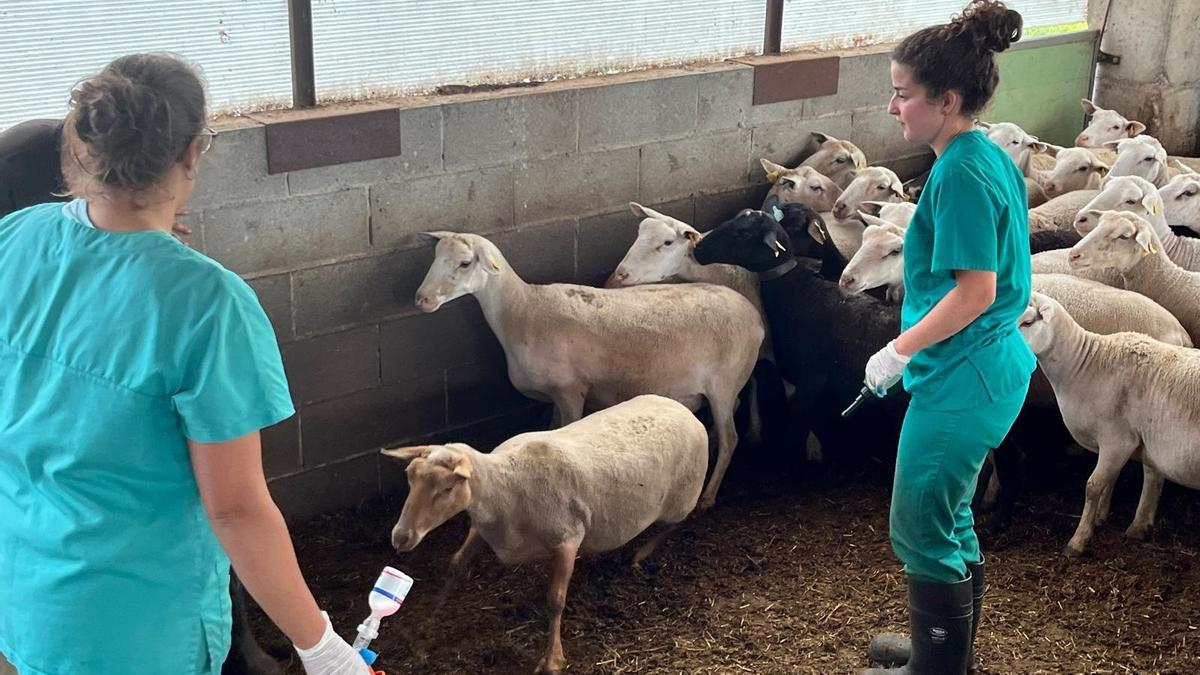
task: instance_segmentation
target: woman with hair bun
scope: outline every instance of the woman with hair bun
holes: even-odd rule
[[[871,674],[956,675],[974,670],[973,640],[979,624],[984,587],[984,567],[970,507],[976,479],[988,452],[1006,436],[1023,404],[1036,361],[1016,327],[1030,297],[1031,282],[1025,181],[1009,157],[974,126],[974,119],[990,102],[999,80],[995,55],[1021,37],[1022,16],[996,0],[974,0],[949,23],[928,27],[908,36],[892,51],[891,72],[894,91],[889,107],[907,140],[928,144],[937,156],[904,240],[905,286],[901,334],[872,357],[866,367],[865,384],[881,396],[900,381],[912,397],[899,440],[890,517],[890,540],[907,573],[911,638],[893,634],[877,635],[868,649],[871,662],[891,668],[866,671]]]
[[[191,65],[171,55],[134,54],[116,60],[74,88],[62,133],[62,168],[73,202],[34,205],[0,219],[0,389],[0,626],[0,651],[21,675],[216,674],[221,670],[230,642],[230,560],[247,589],[295,646],[310,675],[363,675],[370,672],[362,657],[334,632],[301,575],[287,529],[264,480],[259,431],[294,414],[274,332],[253,292],[240,277],[170,236],[175,215],[191,195],[201,158],[216,134],[207,128],[204,87]]]

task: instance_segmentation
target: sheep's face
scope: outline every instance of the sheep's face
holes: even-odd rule
[[[820,143],[818,150],[802,162],[801,166],[811,167],[821,174],[828,177],[843,187],[849,183],[855,170],[865,168],[866,162],[864,152],[851,142],[842,140],[823,134],[815,133],[814,136]]]
[[[801,166],[795,169],[788,169],[764,159],[761,163],[766,171],[768,179],[775,183],[770,189],[764,203],[764,209],[769,209],[771,205],[804,204],[817,211],[828,211],[832,209],[835,202],[842,194],[842,189],[836,182],[809,166]]]
[[[1018,319],[1019,330],[1032,351],[1039,356],[1051,346],[1053,340],[1053,327],[1052,320],[1056,312],[1064,311],[1060,305],[1048,296],[1036,292],[1031,295],[1030,302],[1027,308]]]
[[[1111,176],[1105,180],[1101,192],[1079,211],[1074,222],[1075,231],[1085,236],[1098,222],[1099,214],[1108,211],[1126,211],[1149,217],[1154,217],[1161,213],[1162,201],[1157,190],[1152,183],[1142,178],[1129,176],[1115,177]]]
[[[1042,185],[1048,197],[1055,197],[1072,191],[1098,188],[1101,181],[1109,172],[1109,166],[1101,161],[1089,150],[1082,148],[1066,148],[1057,152],[1055,165]]]
[[[638,236],[606,283],[606,287],[613,288],[660,282],[680,274],[692,258],[692,245],[700,240],[700,233],[686,224],[646,209],[648,217],[644,218],[639,225]]]
[[[864,201],[900,202],[904,200],[903,186],[897,175],[890,170],[882,167],[869,167],[858,172],[854,179],[836,201],[832,209],[834,217],[843,220],[855,217]]]
[[[442,232],[426,233],[438,239],[435,251],[435,258],[416,294],[415,305],[424,312],[434,312],[443,304],[456,298],[482,290],[490,280],[501,272],[501,257],[495,246],[483,238],[476,235]]]
[[[903,281],[903,231],[894,225],[871,225],[864,230],[862,244],[844,269],[839,284],[847,291],[858,293],[881,286],[896,286]]]
[[[1166,170],[1167,154],[1160,142],[1152,137],[1144,135],[1140,135],[1134,138],[1111,142],[1107,146],[1116,148],[1117,156],[1110,173],[1115,176],[1137,176],[1152,181],[1158,180]]]
[[[1101,269],[1114,268],[1122,272],[1127,272],[1137,265],[1144,256],[1159,252],[1159,244],[1150,224],[1134,213],[1122,211],[1109,211],[1100,215],[1097,225],[1073,247],[1068,255],[1069,264],[1074,269]]]
[[[1081,147],[1102,147],[1106,143],[1136,136],[1144,132],[1147,127],[1140,122],[1129,120],[1116,111],[1096,107],[1091,101],[1084,99],[1082,103],[1084,110],[1092,116],[1089,125],[1075,138],[1075,145]]]
[[[990,140],[1006,152],[1015,163],[1020,164],[1024,158],[1025,153],[1034,152],[1043,152],[1047,151],[1047,145],[1028,133],[1016,124],[1005,122],[990,125],[987,129],[986,134]]]
[[[409,492],[399,518],[392,531],[391,538],[393,546],[397,551],[412,551],[427,534],[470,506],[472,495],[469,480],[472,473],[472,466],[468,453],[470,447],[460,444],[450,444],[443,446],[420,446],[382,450],[382,454],[409,462],[406,470]]]
[[[1169,183],[1159,190],[1159,195],[1163,203],[1163,210],[1167,223],[1187,226],[1200,234],[1200,185],[1200,174],[1188,173],[1176,176]]]
[[[884,224],[865,218],[869,216],[874,216],[880,221],[894,224],[902,228],[907,227],[916,209],[916,204],[911,202],[885,202],[868,200],[861,203],[858,210],[864,224]]]
[[[711,231],[695,246],[694,253],[696,260],[701,264],[723,263],[737,265],[755,272],[764,272],[781,264],[792,255],[781,251],[790,248],[790,240],[786,231],[774,217],[758,210],[746,209]]]

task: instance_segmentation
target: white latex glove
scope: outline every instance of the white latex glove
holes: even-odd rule
[[[876,396],[882,397],[901,379],[904,369],[910,360],[910,357],[903,356],[895,350],[894,341],[890,341],[886,346],[871,357],[866,366],[864,384],[874,392]]]
[[[295,647],[307,675],[372,675],[372,671],[367,665],[360,654],[335,632],[326,612],[322,612],[326,625],[325,631],[318,643],[308,650]]]

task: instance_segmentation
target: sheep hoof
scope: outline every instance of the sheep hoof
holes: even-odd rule
[[[1140,541],[1145,541],[1152,526],[1146,525],[1141,525],[1133,524],[1125,532],[1125,536],[1131,540]]]
[[[702,497],[697,503],[695,510],[697,512],[703,512],[712,508],[715,503],[715,498],[709,497]]]
[[[566,664],[565,659],[560,655],[556,656],[546,656],[541,659],[535,671],[535,675],[560,675]]]
[[[1083,556],[1085,549],[1083,545],[1078,545],[1072,541],[1066,547],[1063,552],[1065,557],[1071,560],[1077,560]]]

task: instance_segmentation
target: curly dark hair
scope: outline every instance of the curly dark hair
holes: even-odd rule
[[[82,81],[71,91],[70,112],[64,125],[63,168],[71,191],[77,194],[92,186],[137,192],[156,185],[183,156],[190,143],[203,131],[206,115],[204,87],[194,68],[180,57],[169,54],[132,54],[117,59],[106,66],[97,74]]]
[[[892,52],[892,60],[911,68],[915,79],[927,89],[929,96],[936,97],[952,90],[958,92],[962,99],[961,114],[974,116],[984,109],[991,99],[1000,80],[994,54],[1005,50],[1022,36],[1023,20],[1021,14],[997,0],[973,0],[948,23],[927,27],[906,37]]]

